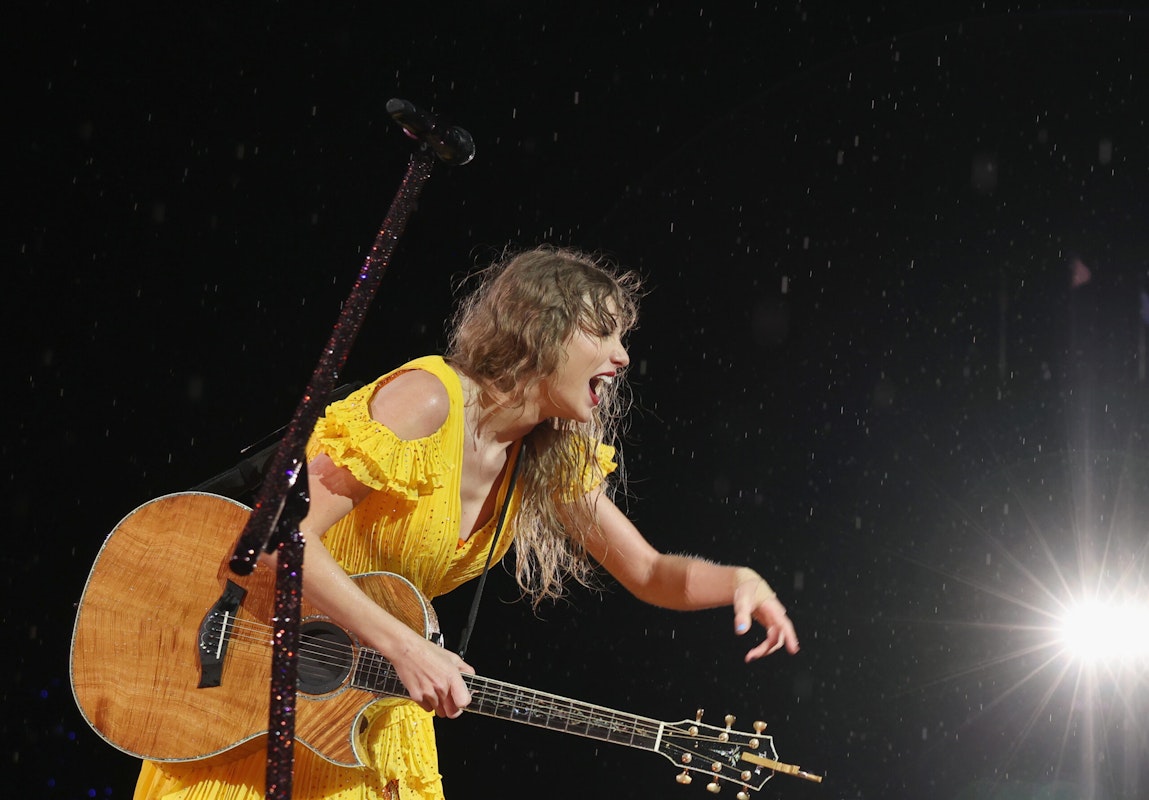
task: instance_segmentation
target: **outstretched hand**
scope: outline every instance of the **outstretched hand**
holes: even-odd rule
[[[759,576],[755,575],[739,582],[735,589],[733,607],[735,614],[735,631],[737,635],[745,635],[750,629],[752,619],[756,621],[768,631],[765,641],[748,651],[745,657],[747,663],[768,655],[783,647],[792,655],[799,651],[798,637],[784,607],[766,581]]]

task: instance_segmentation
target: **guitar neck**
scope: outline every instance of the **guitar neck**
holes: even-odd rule
[[[471,694],[471,702],[465,709],[470,712],[621,745],[658,752],[665,727],[663,722],[480,676],[464,674],[463,678]],[[352,683],[357,688],[377,694],[400,697],[408,696],[392,665],[378,653],[364,648],[359,650],[359,658]]]

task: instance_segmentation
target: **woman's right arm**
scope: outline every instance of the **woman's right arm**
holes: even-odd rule
[[[354,632],[361,642],[385,656],[395,667],[399,677],[412,699],[424,709],[445,717],[457,717],[471,700],[460,672],[475,672],[459,656],[430,642],[378,605],[355,584],[322,543],[322,535],[355,507],[372,490],[358,481],[344,468],[336,466],[326,454],[320,454],[308,464],[310,507],[300,526],[304,539],[303,592],[308,601],[338,624]]]
[[[336,465],[327,454],[319,454],[308,465],[309,510],[299,526],[304,536],[303,592],[309,602],[340,625],[355,633],[363,644],[381,653],[391,662],[410,697],[424,709],[445,717],[457,717],[471,700],[460,673],[475,671],[456,654],[435,645],[379,606],[355,584],[323,544],[322,536],[373,491],[354,477],[346,468]],[[431,374],[417,370],[400,375],[377,390],[370,403],[370,415],[402,439],[417,439],[433,434],[445,422],[449,402],[443,385]]]

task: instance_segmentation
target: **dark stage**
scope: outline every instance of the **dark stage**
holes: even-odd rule
[[[615,585],[531,612],[502,568],[491,579],[468,658],[483,675],[662,720],[767,721],[780,758],[826,777],[820,786],[779,774],[756,795],[763,798],[1124,798],[1149,797],[1146,521],[1149,516],[1149,273],[1148,14],[1025,1],[991,13],[984,4],[731,3],[723,5],[486,2],[424,6],[255,2],[212,6],[39,2],[6,12],[12,153],[4,293],[9,407],[5,629],[12,635],[2,723],[5,797],[128,799],[138,763],[101,740],[79,716],[68,681],[74,609],[102,540],[123,516],[151,498],[192,487],[235,464],[289,421],[413,151],[383,107],[402,96],[471,131],[478,149],[473,164],[435,169],[340,378],[365,381],[411,357],[440,351],[455,282],[503,249],[549,241],[604,252],[645,275],[649,292],[630,348],[635,406],[625,441],[629,514],[659,549],[754,565],[777,587],[801,635],[803,650],[746,666],[727,610],[685,615],[642,606]],[[676,785],[677,767],[661,756],[473,715],[438,725],[448,798],[702,798],[705,787]],[[438,604],[449,639],[459,635],[472,587]],[[1099,618],[1071,616],[1089,602],[1109,608]]]

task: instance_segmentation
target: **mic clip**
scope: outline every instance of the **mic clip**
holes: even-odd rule
[[[418,108],[408,101],[392,97],[386,104],[387,111],[408,137],[431,149],[439,159],[449,166],[460,166],[470,162],[475,156],[475,146],[471,135],[465,130],[457,126],[449,126],[436,119],[433,115]]]

